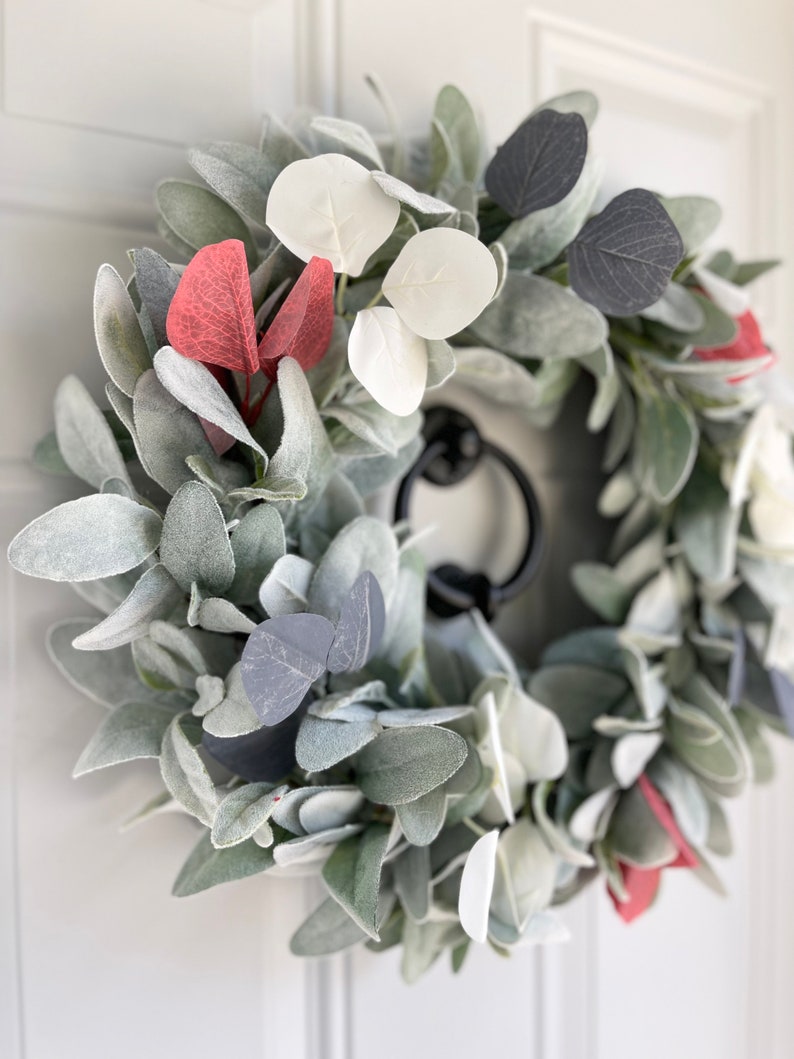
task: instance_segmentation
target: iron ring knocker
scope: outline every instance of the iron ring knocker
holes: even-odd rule
[[[526,544],[521,559],[510,576],[501,585],[494,585],[485,573],[470,573],[451,563],[443,564],[428,573],[427,603],[430,609],[439,617],[450,617],[477,607],[489,622],[500,605],[512,599],[525,589],[537,572],[542,557],[543,545],[542,515],[536,495],[524,472],[508,454],[481,436],[472,420],[461,411],[445,406],[436,406],[427,410],[424,428],[426,447],[400,484],[395,502],[395,522],[408,519],[411,489],[419,477],[443,487],[459,483],[473,471],[483,456],[492,457],[508,471],[520,490],[526,510],[528,524]]]

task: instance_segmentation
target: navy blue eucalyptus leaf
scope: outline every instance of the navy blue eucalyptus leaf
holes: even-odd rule
[[[242,653],[240,674],[244,689],[257,715],[265,725],[276,725],[298,708],[313,682],[325,674],[329,651],[335,635],[334,626],[325,618],[316,614],[300,613],[281,615],[264,621],[253,630]]]
[[[614,198],[602,212],[586,223],[568,249],[569,276],[571,287],[581,298],[607,314],[618,316],[633,315],[660,299],[684,253],[682,239],[672,220],[655,195],[643,189],[631,189]]]
[[[249,782],[277,782],[287,775],[296,764],[295,749],[298,729],[311,701],[311,695],[306,697],[298,708],[288,717],[275,726],[265,726],[249,734],[227,738],[222,738],[203,732],[202,743],[209,755],[233,773]]]
[[[382,640],[385,627],[385,603],[379,583],[371,571],[364,571],[356,580],[341,610],[335,637],[328,656],[328,668],[333,674],[361,669],[372,656]]]
[[[491,198],[516,220],[561,201],[572,189],[580,176],[587,153],[587,126],[579,113],[561,113],[546,108],[526,119],[498,150],[485,172],[485,186]]]

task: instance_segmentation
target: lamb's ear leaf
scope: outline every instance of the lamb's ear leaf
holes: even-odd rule
[[[521,218],[537,210],[553,205],[566,196],[576,183],[584,165],[587,151],[587,127],[583,118],[576,111],[565,114],[545,108],[527,118],[498,150],[485,172],[485,186],[490,195],[512,218]]]
[[[174,710],[155,703],[125,703],[113,710],[105,719],[95,733],[79,758],[73,773],[75,777],[112,765],[136,759],[159,757],[164,734],[174,717]]]
[[[362,835],[346,839],[336,847],[322,869],[323,879],[331,894],[359,927],[375,940],[379,938],[377,918],[382,865],[388,844],[390,829],[382,825],[369,825]]]
[[[174,896],[181,897],[192,895],[217,885],[253,875],[267,870],[275,864],[272,850],[260,847],[252,838],[229,849],[214,849],[209,832],[205,833],[193,850],[182,868],[174,884],[172,892]]]
[[[284,614],[264,621],[251,633],[242,654],[241,675],[244,688],[257,714],[265,725],[274,725],[294,712],[300,705],[313,682],[325,673],[328,654],[334,635],[334,627],[328,620],[317,614]]]
[[[644,189],[631,189],[615,197],[601,213],[586,223],[568,250],[569,275],[571,286],[581,298],[608,314],[620,316],[632,315],[653,304],[661,297],[684,253],[683,241],[673,221],[656,196]]]
[[[122,279],[112,266],[105,264],[100,267],[97,277],[94,295],[94,325],[97,344],[104,367],[111,379],[122,392],[131,397],[138,379],[152,364],[145,338],[132,302]]]
[[[75,638],[73,646],[80,650],[108,650],[125,644],[148,632],[150,623],[154,620],[168,618],[182,595],[180,587],[160,562],[143,573],[128,595],[113,612],[91,629]]]
[[[328,955],[348,949],[366,939],[368,935],[351,917],[343,906],[336,901],[333,897],[329,897],[310,915],[293,936],[290,942],[290,949],[293,954],[301,956],[319,956]]]
[[[188,161],[193,168],[217,194],[246,217],[264,227],[266,223],[266,200],[272,184],[282,167],[277,160],[247,144],[219,141],[188,151]]]
[[[55,426],[58,449],[65,462],[73,473],[100,490],[103,482],[112,477],[129,482],[125,461],[105,416],[100,410],[84,385],[76,376],[69,375],[59,384],[55,398]]]
[[[150,508],[117,494],[94,494],[61,504],[40,516],[19,532],[9,545],[8,558],[11,565],[21,573],[57,581],[77,582],[99,579],[130,570],[142,563],[158,547],[162,525],[159,515]]]
[[[342,607],[336,632],[328,657],[328,669],[333,673],[358,670],[362,668],[377,649],[382,639],[385,626],[385,605],[382,592],[375,576],[369,571],[364,571],[355,581]]]
[[[154,365],[156,374],[163,386],[183,405],[198,416],[225,431],[228,435],[253,449],[267,462],[267,455],[250,433],[237,409],[210,370],[202,363],[183,356],[170,346],[164,346],[155,354]]]
[[[388,728],[361,751],[358,758],[357,783],[370,802],[397,805],[416,800],[446,781],[461,767],[468,753],[467,743],[462,737],[446,729],[431,727]]]
[[[160,553],[161,561],[184,590],[190,591],[194,582],[209,595],[221,595],[233,581],[235,570],[234,558],[222,511],[209,489],[199,482],[186,482],[175,494],[168,507],[164,518]]]
[[[154,338],[158,349],[167,343],[166,322],[169,307],[181,277],[162,256],[147,247],[133,251],[132,257],[135,269],[135,279],[144,309],[149,318]]]
[[[174,245],[181,251],[186,247],[190,249],[190,256],[205,247],[217,244],[228,238],[238,239],[244,244],[249,270],[257,267],[259,256],[256,242],[246,223],[234,209],[213,191],[196,183],[175,179],[162,180],[156,190],[156,199],[161,218],[165,223],[167,236],[175,236]]]

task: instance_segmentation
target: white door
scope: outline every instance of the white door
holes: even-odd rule
[[[454,979],[443,965],[410,990],[399,982],[394,953],[304,964],[286,955],[287,938],[313,900],[293,883],[256,878],[179,902],[169,897],[170,883],[196,836],[185,820],[167,815],[122,834],[117,825],[157,788],[155,772],[144,765],[70,781],[70,771],[101,710],[67,688],[44,656],[43,632],[56,618],[88,612],[67,589],[15,578],[0,564],[3,605],[3,695],[0,734],[0,1055],[14,1059],[173,1059],[241,1055],[271,1059],[348,1059],[516,1054],[532,1059],[788,1059],[794,1027],[788,988],[794,979],[794,915],[789,897],[794,838],[787,811],[794,795],[794,753],[781,745],[777,784],[734,807],[737,855],[725,872],[731,895],[720,901],[684,872],[665,879],[661,906],[629,928],[617,920],[602,890],[593,890],[567,910],[573,943],[504,961],[483,950]],[[49,428],[51,395],[61,374],[72,370],[99,388],[90,306],[94,273],[103,260],[124,271],[128,247],[154,244],[151,188],[162,175],[186,175],[183,145],[210,138],[256,138],[259,113],[308,102],[379,128],[383,119],[363,86],[363,74],[375,70],[395,96],[408,130],[422,129],[439,86],[451,80],[479,103],[494,145],[541,99],[578,86],[593,89],[603,105],[593,136],[607,163],[609,191],[640,185],[672,194],[714,195],[725,205],[724,238],[744,255],[794,257],[791,202],[794,117],[794,12],[788,0],[656,2],[557,0],[552,11],[509,0],[482,5],[406,0],[392,6],[359,0],[142,0],[133,5],[94,0],[5,0],[2,112],[0,116],[0,334],[4,384],[0,390],[0,516],[4,538],[63,495],[27,467],[31,444]],[[794,343],[794,305],[784,296],[792,270],[758,289],[765,330],[782,351]],[[514,430],[504,444],[519,452],[523,439]]]

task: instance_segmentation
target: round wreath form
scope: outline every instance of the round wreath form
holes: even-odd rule
[[[472,940],[503,950],[566,936],[552,908],[600,877],[627,922],[650,906],[664,868],[684,866],[719,891],[708,857],[731,850],[722,801],[772,773],[764,726],[784,729],[794,710],[781,612],[794,598],[794,464],[790,431],[770,400],[770,354],[750,310],[744,286],[775,262],[737,263],[729,252],[700,253],[721,218],[713,200],[628,190],[591,217],[602,169],[587,143],[598,103],[587,91],[556,98],[532,113],[481,170],[482,140],[471,105],[450,85],[436,99],[429,138],[405,144],[395,127],[378,145],[364,128],[344,120],[300,114],[287,127],[269,117],[259,148],[221,141],[189,153],[203,184],[168,179],[158,187],[159,231],[189,264],[173,265],[151,249],[135,250],[129,284],[106,264],[94,291],[96,335],[112,411],[102,412],[78,378],[66,377],[55,398],[55,430],[36,450],[40,467],[77,476],[98,491],[44,513],[18,534],[8,550],[12,566],[26,574],[68,582],[106,617],[57,623],[49,635],[50,656],[69,681],[111,710],[76,764],[75,775],[131,759],[158,758],[166,790],[135,817],[181,807],[205,828],[173,886],[179,897],[259,872],[319,873],[329,894],[291,940],[298,955],[325,955],[363,942],[376,951],[403,943],[403,976],[414,982],[446,948],[457,971]],[[420,401],[454,372],[458,383],[523,410],[529,423],[549,425],[581,372],[595,379],[588,429],[606,433],[601,515],[617,519],[607,563],[580,563],[571,570],[577,590],[603,622],[548,645],[534,673],[515,661],[476,612],[446,624],[425,621],[423,564],[406,527],[367,515],[366,500],[404,476],[422,452]]]

